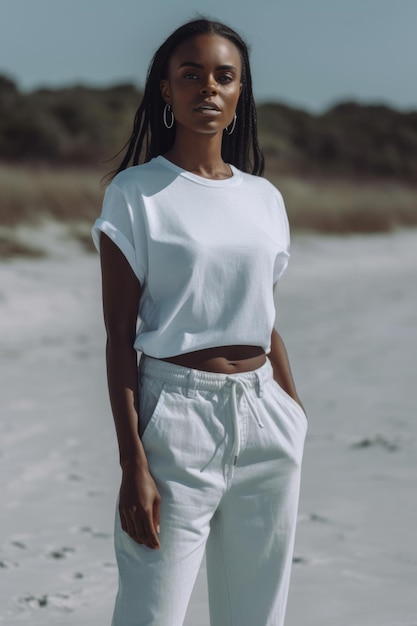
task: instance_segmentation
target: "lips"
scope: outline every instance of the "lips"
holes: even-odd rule
[[[198,111],[216,112],[220,112],[220,109],[215,103],[211,102],[203,102],[199,105],[194,109]]]

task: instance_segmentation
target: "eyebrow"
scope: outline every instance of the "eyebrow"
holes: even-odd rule
[[[178,66],[178,70],[184,67],[193,67],[197,69],[204,69],[204,66],[200,64],[190,61],[185,61]],[[236,67],[232,65],[225,64],[216,67],[217,70],[233,70],[237,71]]]

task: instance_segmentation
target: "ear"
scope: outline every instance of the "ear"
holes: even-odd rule
[[[170,104],[171,98],[168,80],[164,79],[160,81],[160,88],[162,97],[166,104]]]

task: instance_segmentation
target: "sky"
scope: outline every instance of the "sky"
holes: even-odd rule
[[[353,100],[364,103],[384,103],[402,110],[417,109],[417,0],[0,0],[0,73],[10,76],[22,90],[78,84],[101,86],[130,82],[143,86],[149,61],[163,40],[177,27],[200,13],[224,22],[239,31],[250,45],[255,97],[258,102],[282,102],[317,113],[340,101]]]

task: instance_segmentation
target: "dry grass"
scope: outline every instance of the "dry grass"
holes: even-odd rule
[[[279,176],[270,172],[268,176],[280,189],[284,195],[293,231],[308,230],[326,233],[367,233],[387,231],[400,227],[417,226],[417,188],[393,181],[362,181],[302,178],[291,175]],[[16,226],[23,224],[36,226],[49,218],[67,225],[69,235],[80,243],[84,249],[91,250],[90,225],[99,214],[103,193],[101,181],[104,172],[85,169],[57,169],[38,167],[0,165],[0,225],[2,229],[0,252],[2,258],[18,255],[36,255],[40,252],[20,243],[12,234]]]
[[[417,226],[417,188],[393,181],[361,181],[306,179],[285,176],[270,178],[280,189],[284,196],[291,224],[293,230],[309,230],[318,232],[340,234],[386,232],[397,228]]]
[[[69,238],[77,241],[87,251],[93,250],[90,232],[91,224],[100,213],[103,191],[101,184],[102,172],[85,169],[53,169],[49,167],[10,166],[2,164],[0,170],[0,259],[4,260],[19,257],[37,258],[47,254],[47,248],[41,244],[37,247],[32,244],[28,233],[22,233],[18,227],[22,225],[44,228],[45,223],[49,220],[65,225],[65,230]]]
[[[8,260],[16,257],[23,258],[21,257],[36,259],[41,258],[45,256],[45,252],[42,250],[22,241],[11,233],[0,233],[0,260]]]
[[[102,173],[85,169],[53,169],[44,167],[12,166],[0,165],[0,187],[1,191],[0,206],[0,220],[2,226],[11,226],[23,223],[37,223],[42,219],[50,217],[60,221],[70,222],[75,221],[86,221],[91,222],[99,214],[103,191],[100,182]]]

